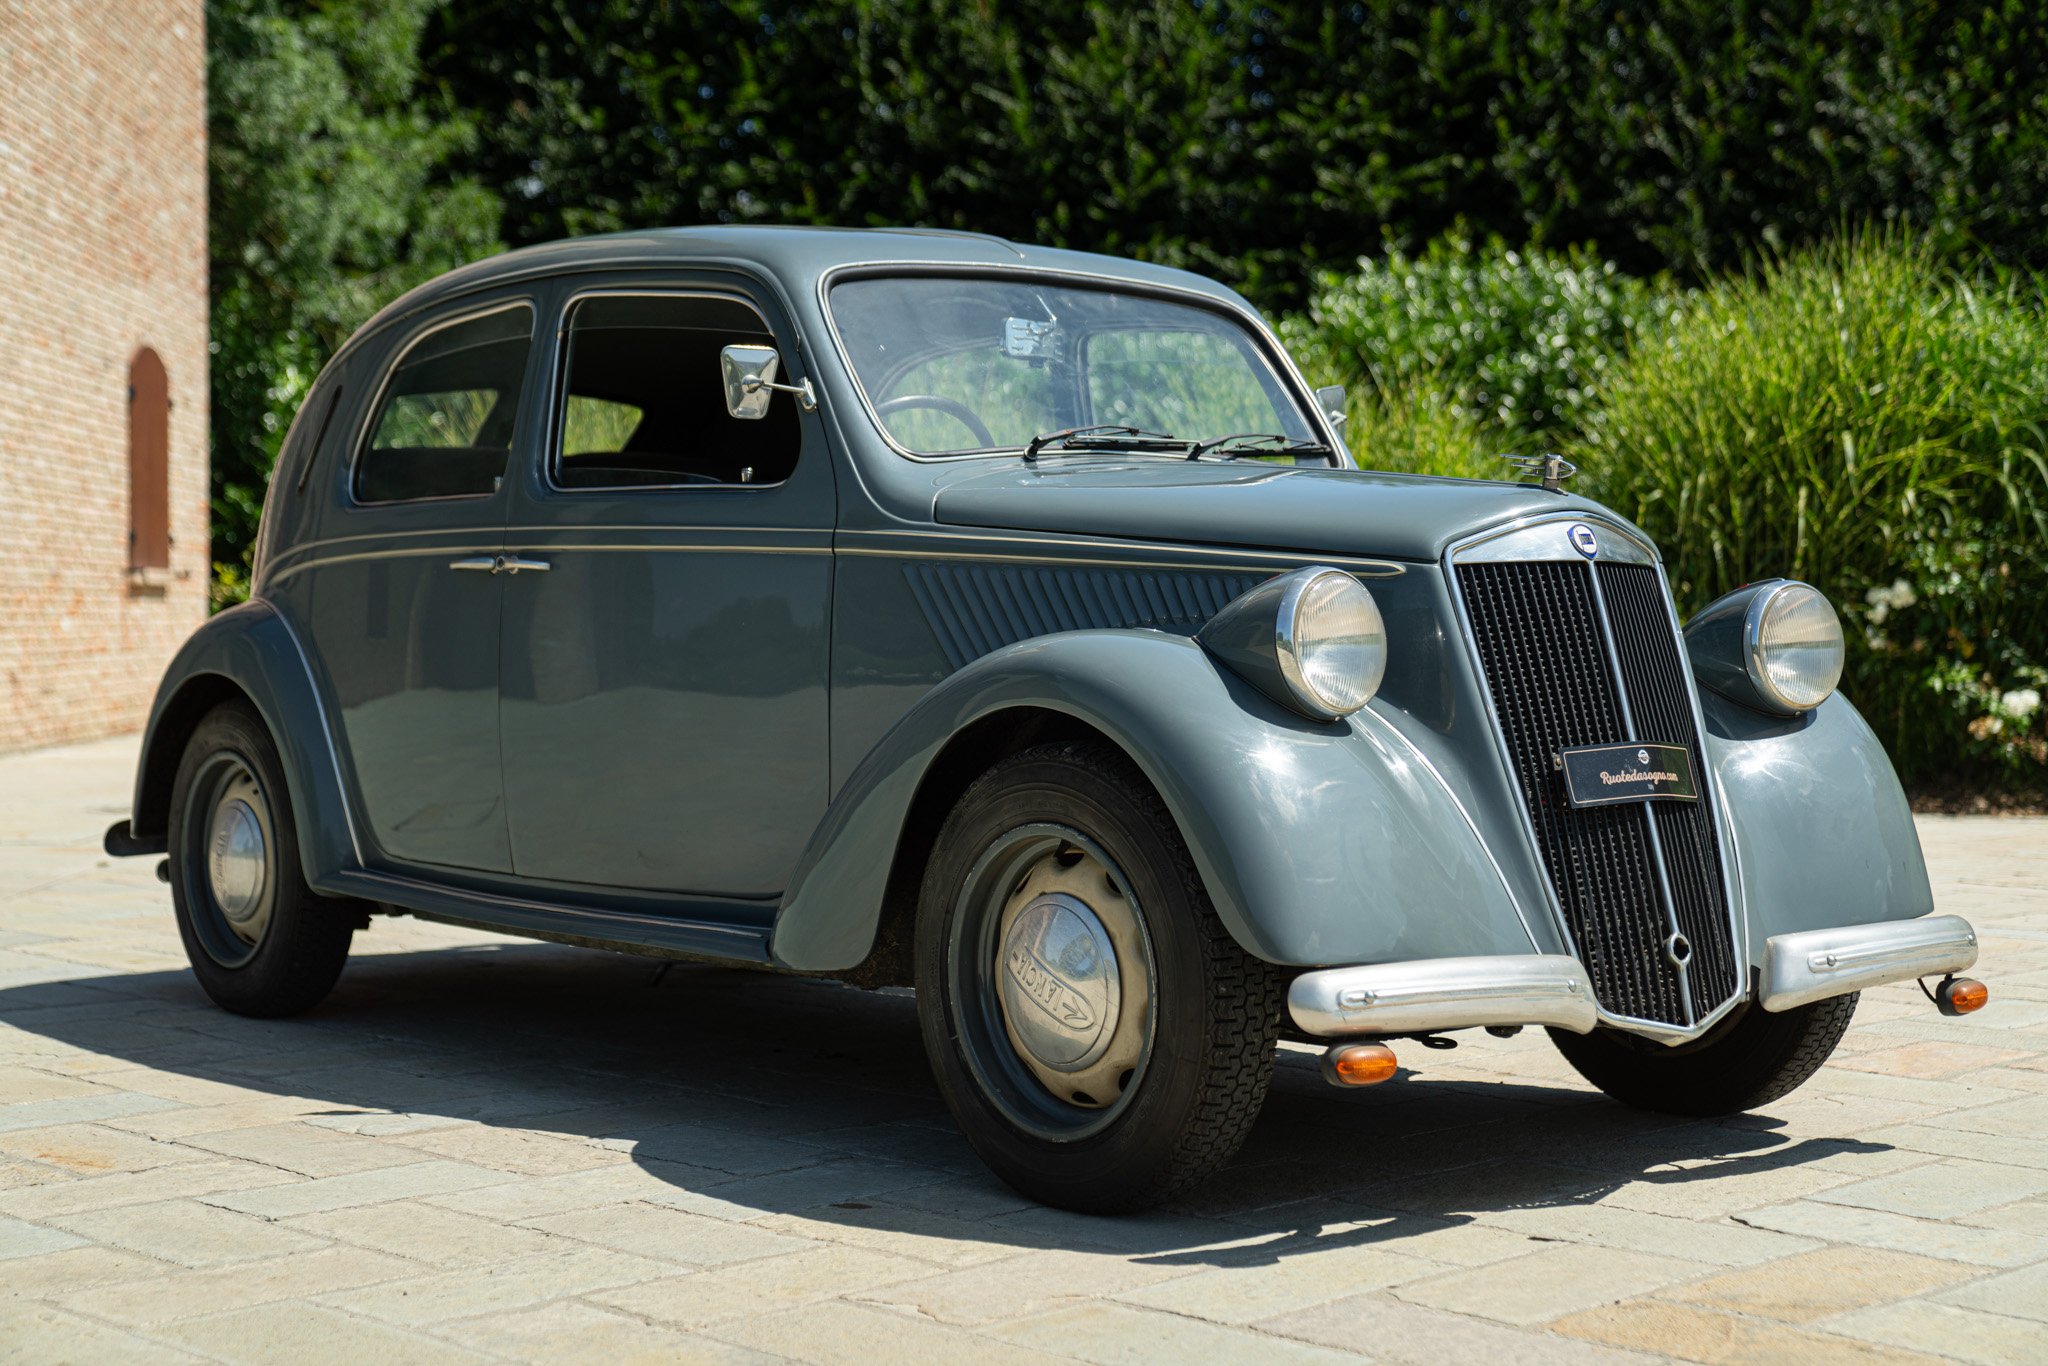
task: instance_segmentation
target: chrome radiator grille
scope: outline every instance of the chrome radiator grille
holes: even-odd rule
[[[1736,954],[1699,738],[1661,580],[1652,564],[1535,560],[1460,564],[1454,569],[1512,770],[1532,822],[1535,842],[1569,932],[1604,1008],[1618,1015],[1682,1027],[1708,1016],[1738,989]],[[1659,801],[1575,808],[1568,805],[1554,755],[1566,747],[1627,741],[1683,745],[1703,783],[1697,802]]]

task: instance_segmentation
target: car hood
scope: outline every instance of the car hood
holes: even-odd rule
[[[962,470],[936,492],[934,519],[943,524],[1292,550],[1339,555],[1430,561],[1439,559],[1452,541],[1537,512],[1606,512],[1590,501],[1525,485],[1333,469],[1151,459],[1104,460],[1063,456]]]

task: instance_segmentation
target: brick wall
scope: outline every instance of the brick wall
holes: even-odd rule
[[[208,573],[207,510],[208,338],[203,0],[0,0],[0,751],[136,729],[173,652],[205,617]],[[169,375],[170,571],[159,586],[134,583],[129,573],[128,372],[132,356],[145,345],[158,351]]]

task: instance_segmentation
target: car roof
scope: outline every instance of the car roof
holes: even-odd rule
[[[661,228],[577,237],[510,251],[452,270],[413,289],[384,308],[355,334],[362,338],[407,315],[500,284],[590,270],[688,264],[753,266],[779,279],[794,295],[809,294],[819,277],[839,268],[862,265],[913,264],[1045,269],[1191,291],[1244,308],[1249,306],[1232,290],[1208,278],[1179,269],[1105,255],[1017,243],[993,235],[941,229],[746,225]]]

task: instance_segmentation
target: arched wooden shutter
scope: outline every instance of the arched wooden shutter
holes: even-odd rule
[[[137,570],[169,568],[170,537],[168,479],[168,428],[170,404],[167,373],[158,353],[146,346],[136,353],[130,364],[128,442],[131,484],[130,567]]]

